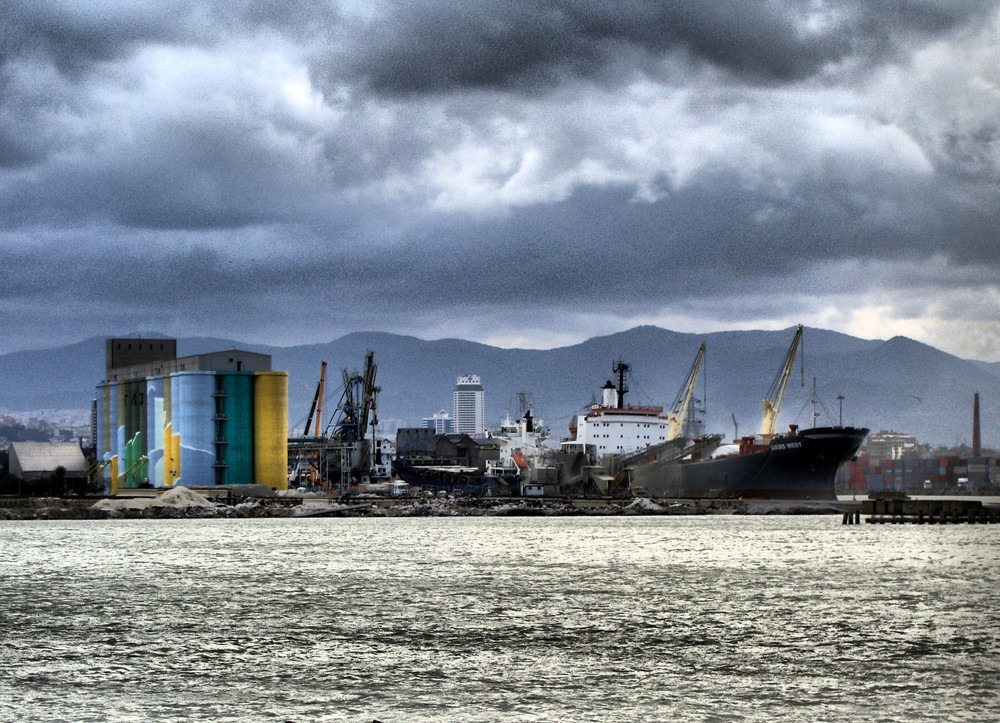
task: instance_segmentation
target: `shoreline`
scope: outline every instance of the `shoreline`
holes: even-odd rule
[[[839,515],[856,507],[856,503],[840,501],[748,500],[657,500],[646,498],[600,499],[534,498],[318,498],[290,499],[286,497],[245,498],[237,502],[214,502],[198,493],[178,490],[173,496],[164,494],[156,498],[0,498],[0,521],[49,520],[300,518],[331,517],[436,517],[475,516],[508,517],[749,515]]]

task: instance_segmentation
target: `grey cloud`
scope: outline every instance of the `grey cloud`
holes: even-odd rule
[[[114,7],[108,4],[95,4],[80,2],[55,2],[4,0],[0,3],[0,14],[4,19],[1,44],[4,49],[0,61],[1,66],[20,56],[44,56],[67,75],[76,75],[88,69],[95,63],[111,61],[130,53],[138,43],[176,41],[183,37],[184,24],[181,20],[182,4],[165,2]]]
[[[623,58],[629,67],[643,66],[651,72],[668,55],[682,51],[742,78],[766,82],[795,80],[815,74],[826,65],[857,55],[864,65],[894,53],[912,36],[933,36],[982,19],[994,4],[985,0],[968,0],[944,3],[933,0],[891,0],[875,3],[845,0],[817,5],[789,0],[763,4],[731,0],[696,2],[637,0],[609,3],[592,0],[513,0],[502,3],[480,0],[452,3],[429,0],[371,5],[369,21],[343,14],[334,4],[261,0],[239,3],[178,0],[117,5],[33,0],[0,0],[0,14],[5,20],[0,35],[0,67],[21,56],[46,56],[65,74],[77,76],[97,64],[125,58],[143,44],[174,43],[208,46],[230,37],[252,38],[266,31],[314,46],[318,74],[334,80],[353,73],[378,92],[402,94],[463,88],[538,88],[571,76],[599,80],[619,75]]]
[[[144,326],[181,334],[184,323],[226,328],[299,330],[299,337],[430,320],[474,310],[501,327],[508,304],[548,323],[595,311],[641,316],[656,308],[727,309],[735,317],[781,312],[790,292],[846,295],[897,282],[922,291],[961,285],[961,273],[868,279],[866,263],[917,265],[937,255],[1000,276],[996,251],[1000,214],[994,114],[951,112],[948,94],[925,113],[902,113],[886,139],[881,108],[853,78],[827,75],[838,62],[866,72],[877,62],[897,60],[929,38],[946,37],[952,44],[996,3],[897,0],[881,3],[486,2],[389,4],[369,22],[308,3],[176,3],[146,6],[0,2],[6,23],[0,69],[0,294],[8,317],[38,328],[87,317],[94,333]],[[280,73],[264,88],[223,74],[177,92],[162,88],[149,109],[133,54],[146,43],[209,47],[212,60],[267,32],[291,46],[287,66],[313,63],[309,83],[326,82],[323,107],[282,105]],[[584,88],[577,79],[613,84],[637,72],[673,74],[617,116],[615,88]],[[445,211],[433,204],[438,187],[459,193],[464,161],[471,162],[470,184],[482,183],[467,207]],[[825,119],[849,117],[832,144],[816,140],[825,125],[801,122],[813,108]],[[856,276],[816,279],[816,267],[856,259],[863,271]],[[539,164],[511,197],[497,198],[531,151]],[[642,124],[647,107],[662,115],[663,134]],[[828,13],[808,31],[803,30],[812,7]],[[563,100],[590,92],[568,109]],[[688,163],[675,179],[673,163]]]
[[[331,309],[349,299],[362,308],[385,307],[390,299],[403,298],[411,310],[454,308],[479,300],[515,298],[538,305],[560,305],[575,298],[586,304],[612,304],[639,296],[650,304],[665,304],[682,295],[690,304],[771,287],[780,298],[780,286],[819,263],[844,258],[917,262],[943,251],[957,262],[998,266],[994,245],[997,211],[952,206],[933,185],[905,188],[896,201],[906,206],[901,225],[897,215],[882,219],[862,202],[862,189],[815,182],[797,187],[794,199],[778,199],[765,188],[750,190],[733,176],[707,174],[656,202],[634,202],[631,187],[584,187],[562,202],[517,208],[503,218],[479,219],[456,213],[424,218],[388,215],[375,219],[362,210],[346,207],[325,226],[296,224],[287,219],[263,228],[227,231],[229,252],[210,239],[178,238],[163,230],[140,237],[128,231],[113,232],[135,240],[95,246],[90,237],[64,233],[67,243],[58,255],[76,268],[77,290],[84,296],[102,297],[109,306],[133,306],[140,289],[144,299],[170,298],[192,308],[217,306],[220,298],[238,298],[252,290],[257,299],[282,299],[293,307],[306,288],[320,306]],[[28,252],[13,265],[24,273],[4,282],[15,296],[43,286],[50,265],[39,260],[57,255],[50,245],[46,253]],[[824,292],[858,289],[874,279],[828,279]],[[758,212],[763,205],[785,203],[785,211],[761,222]],[[406,229],[395,242],[379,237],[396,221]],[[253,259],[251,247],[267,248],[277,252]],[[104,281],[108,274],[129,283],[107,287]],[[147,188],[128,205],[138,213]],[[238,250],[246,233],[254,234],[255,243]],[[885,202],[882,188],[871,190],[873,201]],[[145,177],[141,172],[127,178],[138,183]]]
[[[475,0],[457,5],[427,1],[395,5],[364,28],[364,39],[355,50],[352,66],[375,91],[396,94],[447,91],[462,88],[544,88],[570,76],[600,81],[617,72],[623,55],[631,67],[653,68],[656,60],[680,51],[753,83],[791,81],[817,74],[825,65],[856,56],[864,67],[896,53],[911,35],[931,36],[983,18],[993,4],[983,1],[944,4],[927,0],[894,0],[886,3],[838,2],[818,6],[800,2],[755,3],[738,0],[698,3],[637,0],[615,3],[564,0],[497,3]],[[807,31],[812,15],[817,15],[817,28]]]
[[[266,0],[231,2],[227,0],[136,0],[132,2],[88,2],[84,0],[0,0],[0,13],[5,19],[2,34],[5,61],[20,55],[46,55],[60,68],[68,72],[82,69],[91,64],[119,59],[128,55],[141,43],[210,43],[231,34],[251,34],[263,28],[316,30],[321,16],[330,21],[336,19],[337,13],[328,7],[322,8],[315,3]]]

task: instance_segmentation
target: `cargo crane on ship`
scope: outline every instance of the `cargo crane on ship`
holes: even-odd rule
[[[706,343],[702,342],[688,375],[667,415],[668,423],[666,439],[670,441],[680,437],[683,424],[688,413],[693,396],[694,385],[706,350]]]
[[[622,455],[618,455],[610,469],[617,472],[609,487],[610,491],[630,488],[632,470],[638,466],[675,463],[682,459],[710,454],[721,442],[721,435],[710,435],[695,439],[686,438],[682,433],[685,421],[689,414],[694,396],[694,387],[706,350],[706,343],[702,342],[690,369],[675,398],[669,409],[665,414],[666,424],[665,441]]]
[[[758,435],[765,444],[769,443],[775,434],[776,421],[781,405],[787,384],[804,329],[800,323],[797,329],[782,366],[779,371],[769,390],[768,395],[763,401],[763,416],[761,426]]]

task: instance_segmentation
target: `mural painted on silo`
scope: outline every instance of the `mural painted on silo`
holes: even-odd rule
[[[176,484],[197,486],[262,483],[281,490],[287,487],[286,423],[287,375],[282,372],[202,372],[195,371],[99,385],[98,399],[98,457],[108,462],[104,475],[113,494],[117,488],[168,487]]]
[[[210,372],[192,372],[173,375],[172,398],[172,422],[173,432],[180,440],[178,467],[179,475],[174,483],[200,486],[216,484],[214,467],[215,459],[214,433],[215,429],[213,393],[215,389],[214,374]]]

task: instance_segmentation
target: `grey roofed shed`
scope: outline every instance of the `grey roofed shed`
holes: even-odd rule
[[[88,467],[87,461],[82,451],[76,442],[13,442],[9,447],[10,472],[13,476],[23,479],[30,479],[49,476],[59,467],[64,467],[67,477],[83,477]]]

